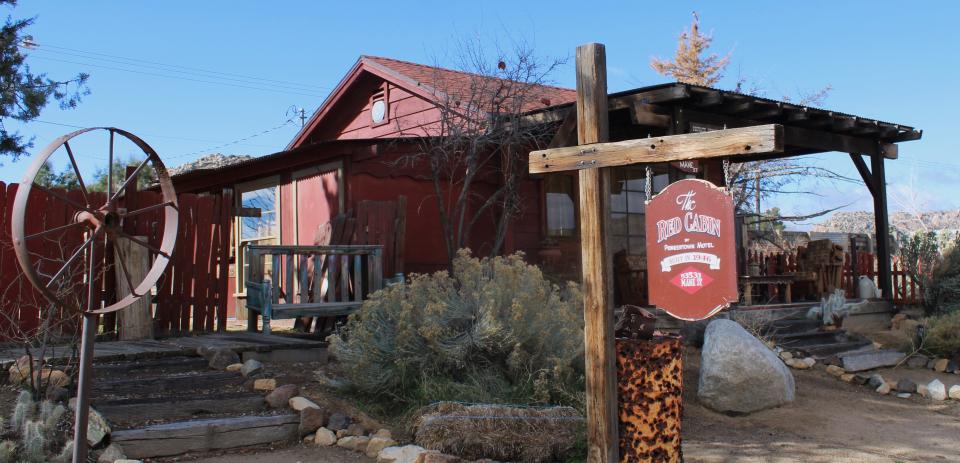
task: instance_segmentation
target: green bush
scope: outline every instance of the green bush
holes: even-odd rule
[[[452,271],[413,276],[408,284],[391,286],[372,295],[337,334],[330,337],[330,348],[357,392],[380,402],[407,409],[442,400],[495,403],[562,404],[583,408],[583,327],[581,295],[577,286],[571,282],[562,288],[547,281],[539,269],[524,262],[521,255],[480,259],[470,257],[469,251],[462,250],[454,261]]]
[[[918,286],[922,295],[924,310],[929,315],[945,314],[960,309],[960,249],[960,235],[951,237],[944,233],[938,234],[934,232],[918,232],[900,241],[899,246],[899,255],[906,271]]]
[[[960,354],[960,311],[954,311],[947,314],[928,318],[924,321],[925,329],[924,345],[925,349],[936,355],[949,358]]]

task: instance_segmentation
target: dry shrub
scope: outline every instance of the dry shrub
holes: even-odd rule
[[[474,402],[583,405],[583,327],[581,297],[578,287],[573,282],[562,288],[548,282],[537,267],[525,264],[521,255],[479,259],[470,257],[469,251],[461,250],[454,262],[452,271],[413,276],[408,284],[391,286],[374,294],[337,334],[330,337],[330,348],[357,392],[383,403],[408,409],[443,400]]]
[[[937,355],[949,358],[955,356],[960,355],[960,311],[954,311],[944,315],[927,318],[924,322],[926,328],[923,343],[925,349]]]
[[[561,461],[570,453],[583,431],[584,420],[577,410],[570,407],[550,407],[538,408],[497,405],[471,405],[449,402],[443,402],[427,407],[421,411],[415,422],[415,438],[417,445],[472,460],[487,458],[502,461],[542,462]]]

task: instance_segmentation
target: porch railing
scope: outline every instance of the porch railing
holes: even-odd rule
[[[302,317],[328,317],[348,315],[359,308],[368,295],[382,288],[383,284],[382,271],[383,245],[337,245],[315,246],[277,245],[251,245],[245,249],[246,274],[245,285],[247,292],[246,306],[249,312],[248,330],[256,331],[258,313],[263,319],[263,333],[270,334],[270,320]]]

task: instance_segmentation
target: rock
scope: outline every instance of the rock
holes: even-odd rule
[[[877,388],[876,387],[876,392],[880,394],[885,395],[890,393],[892,388],[889,384],[885,383]]]
[[[955,400],[960,400],[960,385],[954,385],[949,388],[948,393],[948,397]]]
[[[244,364],[240,363],[233,363],[235,364],[228,365],[225,369],[226,371],[231,372],[240,372]]]
[[[237,353],[231,349],[227,348],[215,348],[211,349],[207,349],[202,355],[207,359],[209,367],[216,370],[221,370],[225,369],[229,366],[240,363],[241,359]]]
[[[936,359],[930,359],[927,364],[925,368],[933,370],[936,363]]]
[[[801,360],[807,367],[807,368],[811,368],[816,364],[816,360],[811,357],[807,357]]]
[[[342,413],[336,412],[330,415],[326,427],[330,430],[335,432],[341,430],[346,430],[350,423],[350,418],[346,415]]]
[[[253,389],[259,391],[271,391],[275,390],[277,386],[276,379],[272,378],[266,378],[262,379],[256,379],[253,385]]]
[[[806,370],[810,368],[809,364],[799,359],[792,359],[788,361],[785,363],[790,367],[801,370]]]
[[[401,447],[388,447],[380,451],[377,457],[377,463],[416,463],[421,460],[422,456],[429,453],[439,453],[416,445],[406,445]]]
[[[949,360],[944,370],[945,373],[957,373],[958,371],[958,365],[956,360]]]
[[[920,396],[925,398],[929,397],[929,393],[928,389],[926,385],[921,384],[917,386],[917,392]]]
[[[909,393],[903,392],[895,394],[897,395],[895,396],[902,399],[906,399],[911,397],[911,394]]]
[[[299,435],[303,436],[314,432],[326,424],[328,414],[327,410],[320,408],[307,407],[300,411]]]
[[[342,438],[337,441],[336,446],[359,452],[364,452],[371,439],[365,436],[348,436]]]
[[[877,374],[870,375],[867,385],[875,389],[880,386],[886,383],[885,379],[881,375]]]
[[[868,383],[870,379],[870,375],[865,374],[861,373],[858,373],[854,374],[854,380],[857,384],[864,385]]]
[[[837,377],[839,377],[845,374],[847,372],[842,368],[834,365],[830,365],[826,368],[826,372],[831,375]]]
[[[896,391],[903,393],[915,393],[917,390],[917,384],[913,381],[907,378],[903,378],[898,381],[896,385]]]
[[[64,388],[70,385],[71,381],[70,377],[61,370],[48,368],[44,368],[34,372],[34,384],[46,384],[52,386]]]
[[[56,403],[59,402],[67,402],[70,398],[71,391],[67,389],[62,387],[54,386],[48,386],[46,393],[46,398],[51,401]]]
[[[126,458],[126,456],[123,452],[121,448],[116,444],[110,444],[100,455],[97,460],[98,463],[113,463],[117,460]]]
[[[318,405],[305,397],[300,396],[296,396],[289,399],[288,402],[289,406],[296,411],[301,411],[306,408],[320,408]]]
[[[105,418],[91,406],[90,406],[88,414],[88,425],[87,440],[91,447],[95,447],[101,443],[111,432],[111,428]],[[75,412],[77,400],[76,398],[69,399],[69,408]]]
[[[906,365],[911,368],[924,368],[929,361],[929,358],[921,354],[917,354],[912,356],[907,360]]]
[[[789,370],[777,356],[736,322],[723,319],[717,319],[710,322],[706,330],[699,379],[698,398],[706,406],[719,412],[748,413],[789,403],[795,399],[795,381]]]
[[[945,372],[948,366],[950,360],[941,358],[942,359],[937,359],[935,360],[933,369],[938,372]]]
[[[906,314],[902,313],[898,313],[892,317],[891,322],[891,330],[900,330],[902,322],[908,319]]]
[[[392,438],[392,433],[389,429],[381,428],[372,435],[372,437],[375,437]]]
[[[268,394],[266,395],[265,400],[272,408],[282,408],[288,405],[290,399],[297,395],[299,391],[298,387],[293,384],[287,384],[278,387]]]
[[[779,354],[780,358],[785,361],[788,360],[793,359],[793,354],[788,351],[784,351]]]
[[[850,383],[854,381],[855,377],[855,374],[849,373],[845,373],[840,376],[840,378],[842,381]]]
[[[845,355],[841,357],[843,369],[849,372],[856,372],[897,365],[906,355],[896,350],[880,350],[877,351]]]
[[[946,400],[947,396],[946,386],[940,381],[938,379],[934,379],[929,383],[927,385],[928,393],[931,399],[935,400],[940,401]]]
[[[261,373],[263,370],[263,364],[255,359],[249,359],[243,363],[240,371],[244,377],[250,377],[257,374]]]
[[[379,453],[385,448],[389,447],[396,446],[397,442],[388,437],[371,437],[367,445],[365,452],[366,455],[371,458],[376,458]]]
[[[330,446],[336,444],[337,439],[334,433],[330,430],[326,428],[320,427],[316,432],[314,442],[316,445],[325,446]]]

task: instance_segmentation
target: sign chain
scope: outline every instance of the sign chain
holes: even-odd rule
[[[645,187],[646,201],[651,201],[652,197],[652,169],[649,165],[645,167],[645,172],[646,176],[645,181]]]

